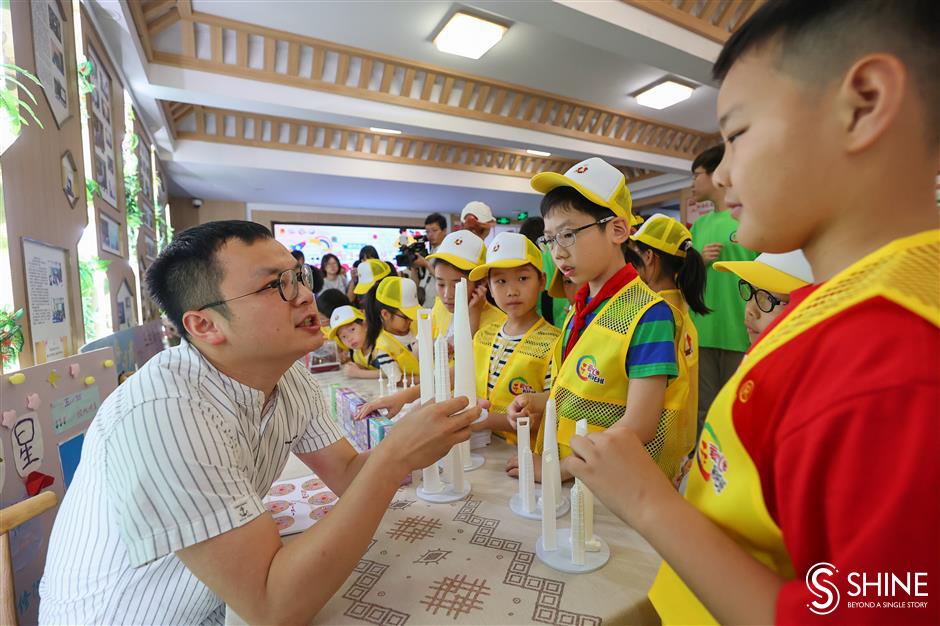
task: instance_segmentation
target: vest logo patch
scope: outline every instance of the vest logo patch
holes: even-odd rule
[[[596,359],[591,355],[585,355],[580,358],[576,365],[576,371],[579,378],[585,382],[590,381],[601,385],[605,384],[605,379],[599,370],[596,365]]]
[[[526,393],[534,393],[535,389],[522,377],[517,377],[510,380],[508,385],[509,391],[512,395],[517,396]]]
[[[726,475],[728,470],[728,464],[727,459],[723,453],[719,439],[710,424],[706,422],[702,434],[699,446],[696,451],[696,459],[698,468],[704,480],[712,483],[716,494],[720,495],[727,485]]]
[[[738,394],[738,400],[742,403],[747,403],[752,395],[754,390],[755,384],[753,380],[747,380],[740,388]]]

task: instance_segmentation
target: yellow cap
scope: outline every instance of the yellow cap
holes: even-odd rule
[[[359,320],[364,320],[364,314],[357,308],[348,305],[344,305],[334,310],[330,320],[330,326],[325,334],[327,339],[335,341],[340,348],[346,350],[350,349],[339,339],[338,334],[339,329],[344,326]]]
[[[376,292],[376,299],[383,304],[397,309],[412,320],[416,320],[419,303],[417,297],[417,287],[412,279],[398,277],[388,277],[380,282]]]
[[[655,249],[673,256],[686,257],[686,251],[691,245],[692,236],[689,230],[682,224],[674,219],[663,214],[658,213],[649,217],[630,238],[635,241],[641,242]]]
[[[390,268],[386,262],[376,259],[368,259],[360,263],[357,268],[358,282],[353,292],[358,295],[363,295],[367,293],[376,282],[391,274]]]
[[[632,226],[638,226],[644,223],[645,219],[645,218],[641,216],[636,214],[632,214],[631,223]]]
[[[787,295],[796,289],[806,286],[814,281],[812,270],[802,251],[797,250],[782,254],[762,253],[754,261],[729,261],[713,263],[713,268],[719,271],[732,272],[758,289]]]
[[[597,157],[593,157],[574,165],[564,175],[554,172],[543,172],[535,175],[530,182],[533,189],[544,194],[558,187],[566,186],[574,188],[583,196],[595,204],[608,208],[617,216],[624,217],[633,222],[631,211],[632,199],[623,173],[605,161]]]
[[[564,290],[564,278],[561,272],[556,267],[546,290],[548,295],[554,298],[565,298],[567,297]]]
[[[486,248],[482,239],[470,231],[465,229],[450,233],[446,236],[435,253],[428,255],[427,260],[437,259],[442,260],[464,271],[470,271],[485,262]]]
[[[486,262],[471,271],[469,279],[475,281],[485,278],[491,268],[507,268],[518,267],[529,264],[533,265],[537,271],[542,271],[542,258],[538,247],[526,237],[518,233],[502,232],[495,237],[490,247],[486,252]]]

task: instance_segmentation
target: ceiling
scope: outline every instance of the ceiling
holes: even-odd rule
[[[424,137],[520,150],[534,148],[551,152],[554,156],[577,159],[599,154],[614,163],[659,171],[661,176],[630,185],[635,197],[660,194],[687,186],[688,160],[556,133],[355,97],[148,61],[127,0],[92,0],[92,17],[166,163],[171,195],[230,200],[376,211],[458,211],[468,200],[484,200],[499,213],[537,208],[539,197],[520,179],[407,164],[359,162],[352,158],[310,155],[259,147],[243,148],[175,138],[160,101],[186,102],[254,113],[362,127],[391,127]],[[193,11],[323,40],[542,91],[706,133],[714,133],[716,89],[707,83],[710,59],[686,45],[699,36],[686,32],[669,40],[655,17],[628,14],[630,29],[614,19],[584,11],[585,6],[616,12],[630,9],[616,0],[581,4],[543,0],[479,1],[461,4],[435,1],[305,1],[192,0]],[[477,61],[438,52],[429,39],[446,18],[461,6],[512,24],[503,40]],[[637,106],[629,94],[669,74],[701,85],[689,100],[661,112]],[[160,35],[161,46],[180,48],[179,33],[169,28]]]

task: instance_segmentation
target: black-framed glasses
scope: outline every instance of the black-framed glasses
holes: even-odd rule
[[[566,248],[573,246],[576,241],[576,234],[588,228],[604,224],[614,219],[616,216],[609,216],[592,223],[572,229],[564,229],[553,236],[542,236],[538,238],[538,244],[542,250],[549,251],[556,242],[559,246]]]
[[[279,274],[277,279],[257,290],[240,296],[214,302],[204,305],[196,310],[200,311],[272,289],[277,289],[281,298],[288,303],[297,298],[301,284],[312,291],[313,281],[312,271],[308,265],[304,264],[297,268],[291,268],[283,271]]]
[[[762,312],[769,313],[773,311],[776,306],[788,304],[779,299],[769,292],[765,290],[756,288],[742,278],[739,282],[739,291],[740,295],[746,302],[755,299],[758,307]]]

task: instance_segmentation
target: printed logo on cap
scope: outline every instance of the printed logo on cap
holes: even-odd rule
[[[499,242],[492,247],[491,251],[494,252],[498,251],[500,247],[500,246]]]
[[[463,243],[463,239],[459,238],[456,238],[454,241],[454,245],[457,246],[461,245]]]
[[[582,165],[576,169],[576,173],[581,174],[587,171],[588,171],[588,166],[584,165]]]

